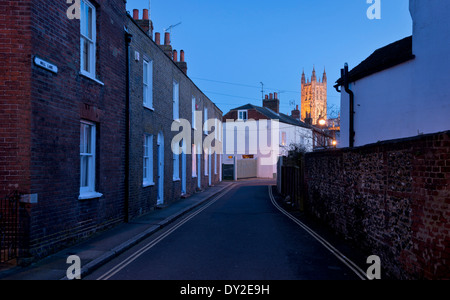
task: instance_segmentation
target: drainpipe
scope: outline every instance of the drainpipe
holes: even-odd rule
[[[354,147],[355,132],[354,127],[354,94],[352,90],[350,90],[349,85],[349,81],[348,83],[349,78],[348,63],[345,63],[345,66],[343,70],[344,85],[345,91],[349,94],[350,98],[350,108],[349,123],[350,121],[349,128],[349,147],[352,148]]]
[[[132,36],[125,27],[125,42],[127,51],[126,58],[126,101],[125,110],[126,108],[125,117],[126,130],[125,143],[125,185],[124,183],[125,189],[124,215],[124,220],[126,223],[129,222],[129,192],[130,158],[130,152],[129,154],[130,146],[130,71],[131,65],[130,52],[130,45],[132,40]]]

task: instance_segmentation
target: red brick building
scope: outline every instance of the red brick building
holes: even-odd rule
[[[125,119],[125,87],[126,57],[124,36],[125,4],[124,0],[81,0],[81,11],[69,11],[70,4],[65,1],[1,1],[0,6],[1,13],[0,24],[0,160],[0,198],[14,190],[20,192],[26,217],[22,219],[22,257],[41,257],[76,240],[123,221],[124,217],[124,190],[125,162],[124,145],[126,128]]]
[[[203,118],[221,120],[222,113],[213,102],[199,90],[187,75],[187,65],[184,61],[184,52],[180,51],[180,60],[170,44],[160,45],[153,40],[151,21],[147,17],[134,19],[126,13],[125,0],[80,0],[81,8],[62,1],[1,1],[0,9],[0,201],[13,192],[20,193],[19,258],[23,262],[41,258],[84,238],[150,211],[158,205],[169,205],[179,199],[220,181],[220,157],[210,151],[204,155],[202,144],[211,131],[202,130]],[[171,142],[177,132],[170,129],[175,119],[193,120],[195,110],[201,112],[202,116],[191,129],[192,143],[185,145],[189,152],[185,155],[173,156]],[[158,162],[162,163],[163,176],[159,176]],[[195,148],[193,156],[190,151]]]

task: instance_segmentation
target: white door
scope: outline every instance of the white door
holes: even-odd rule
[[[201,189],[201,179],[202,175],[201,170],[201,160],[202,162],[201,155],[201,146],[199,145],[197,145],[197,176],[198,188]]]
[[[181,190],[181,194],[186,194],[186,184],[187,176],[186,172],[187,165],[186,167],[187,162],[186,151],[186,143],[184,139],[182,141],[182,164],[181,181],[182,185]]]
[[[158,158],[157,160],[158,164],[158,178],[157,176],[158,184],[157,205],[162,205],[164,202],[164,137],[161,131],[158,135],[158,142],[157,140],[158,152],[157,150]]]
[[[209,148],[208,153],[208,168],[209,168],[208,172],[209,176],[208,175],[209,181],[209,186],[213,185],[212,184],[212,162],[211,158],[212,158],[211,152],[211,148]]]

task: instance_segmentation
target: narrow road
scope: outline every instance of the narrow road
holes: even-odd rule
[[[84,279],[135,280],[284,280],[312,280],[361,279],[353,271],[306,231],[282,213],[272,204],[267,185],[254,185],[250,182],[239,184],[224,195],[214,200],[188,216],[188,220],[181,220],[140,244],[102,267]]]

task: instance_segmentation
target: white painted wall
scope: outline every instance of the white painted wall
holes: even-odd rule
[[[234,164],[234,157],[241,160],[243,154],[238,152],[238,143],[244,143],[245,147],[245,154],[254,154],[254,159],[258,160],[257,172],[259,178],[273,178],[273,174],[277,172],[276,165],[276,161],[273,165],[261,164],[261,159],[268,156],[260,153],[268,153],[272,151],[278,156],[287,154],[288,147],[292,144],[300,144],[300,143],[306,147],[307,151],[313,151],[312,140],[312,130],[310,129],[283,123],[279,123],[279,137],[276,145],[271,143],[270,135],[272,135],[270,126],[267,132],[268,138],[266,143],[260,141],[257,134],[257,139],[251,138],[249,131],[245,131],[245,138],[240,138],[236,135],[233,136],[234,140],[234,148],[230,150],[227,150],[228,138],[227,130],[231,132],[232,128],[225,122],[223,125],[223,164]],[[249,126],[250,130],[262,130],[261,126],[259,121],[254,121],[254,125]],[[286,132],[286,146],[281,146],[282,133]]]
[[[355,93],[355,146],[359,146],[380,141],[450,130],[450,17],[450,1],[428,1],[410,0],[410,10],[413,21],[413,52],[415,59],[351,83],[350,88]],[[349,96],[342,88],[341,99],[341,136],[338,147],[347,147],[349,143]]]

